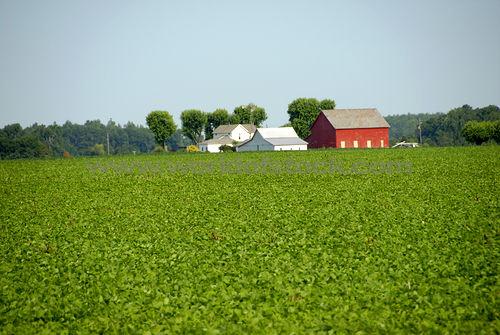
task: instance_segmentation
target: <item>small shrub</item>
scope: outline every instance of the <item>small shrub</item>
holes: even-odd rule
[[[197,152],[199,152],[199,148],[195,145],[190,145],[186,148],[186,152],[192,153]]]
[[[235,152],[236,148],[232,146],[227,145],[223,145],[219,147],[219,150],[222,152]]]
[[[72,158],[71,154],[67,151],[65,150],[63,153],[63,158]]]
[[[103,144],[97,144],[93,146],[90,151],[92,155],[101,156],[106,154],[106,152],[105,148]]]

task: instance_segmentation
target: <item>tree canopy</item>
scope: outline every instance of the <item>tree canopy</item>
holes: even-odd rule
[[[333,109],[335,108],[335,101],[330,99],[326,99],[319,101],[315,98],[298,98],[291,102],[288,106],[289,121],[299,136],[304,139],[310,135],[310,128],[317,117],[322,110]]]
[[[500,107],[492,105],[481,108],[474,108],[469,105],[464,105],[461,107],[455,108],[451,110],[446,114],[440,114],[425,121],[422,125],[422,134],[425,143],[432,145],[445,146],[463,145],[467,143],[467,141],[462,132],[462,130],[468,121],[495,121],[500,120]]]
[[[424,122],[434,117],[441,115],[442,114],[430,114],[420,113],[418,114],[409,114],[393,115],[385,116],[386,121],[390,124],[390,141],[392,144],[403,141],[412,142],[419,142],[419,131],[418,127],[420,122]]]
[[[213,136],[213,132],[218,126],[229,123],[229,114],[227,110],[225,109],[216,109],[215,111],[211,113],[207,113],[207,123],[205,127],[205,138],[210,140]]]
[[[257,127],[260,127],[265,120],[267,119],[267,115],[264,108],[251,103],[239,106],[235,108],[232,116],[231,117],[231,123],[234,124],[240,123],[241,124],[253,124]]]
[[[183,133],[196,144],[200,143],[203,139],[203,132],[206,126],[208,117],[206,113],[205,113],[200,110],[190,109],[191,110],[186,110],[181,113],[182,129]]]
[[[172,115],[166,111],[153,111],[146,116],[146,121],[148,126],[154,134],[156,142],[161,145],[166,149],[166,142],[174,133],[177,127],[174,122]]]
[[[105,125],[98,120],[91,120],[81,124],[75,124],[68,121],[62,125],[52,124],[47,126],[36,123],[23,129],[19,124],[9,125],[0,130],[0,158],[6,159],[19,158],[44,157],[50,156],[61,157],[65,151],[73,156],[79,156],[98,155],[107,152],[106,139],[109,133],[110,147],[110,154],[123,154],[135,152],[145,153],[152,150],[155,143],[154,134],[146,127],[136,125],[131,122],[121,126],[112,121]]]
[[[493,140],[500,144],[500,121],[468,121],[462,130],[462,134],[467,141],[474,144],[479,145],[485,142],[492,141]]]

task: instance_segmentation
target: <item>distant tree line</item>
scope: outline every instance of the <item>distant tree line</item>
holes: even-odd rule
[[[47,126],[37,123],[23,129],[20,124],[12,124],[0,129],[0,159],[60,156],[66,155],[79,156],[104,155],[108,153],[113,154],[145,153],[153,151],[177,150],[210,138],[217,127],[224,124],[253,124],[260,127],[267,118],[265,109],[252,103],[236,107],[231,115],[226,109],[217,109],[209,114],[197,109],[184,110],[181,114],[182,127],[178,129],[171,115],[165,111],[153,111],[145,118],[149,128],[129,122],[122,126],[110,120],[106,125],[97,120],[86,121],[83,125],[67,122],[62,125],[53,124]],[[424,144],[439,146],[451,146],[464,145],[468,143],[479,144],[486,142],[500,143],[500,108],[494,105],[478,108],[465,105],[443,114],[412,114],[387,116],[386,119],[391,126],[390,139],[392,143],[401,141],[418,142],[421,133]],[[335,101],[331,99],[297,98],[288,105],[289,122],[285,126],[292,126],[301,138],[306,138],[309,134],[309,129],[321,110],[335,109]]]
[[[389,139],[392,144],[403,141],[410,142],[419,142],[420,133],[419,128],[424,122],[432,118],[442,114],[430,114],[420,113],[418,114],[411,114],[393,115],[385,116],[386,121],[390,124]]]
[[[104,124],[97,120],[86,121],[83,125],[72,123],[68,121],[62,125],[53,124],[48,126],[40,124],[34,124],[23,129],[20,124],[12,124],[0,129],[0,158],[4,159],[63,156],[64,152],[72,156],[106,155],[108,151],[108,137],[109,139],[109,154],[147,153],[154,149],[155,143],[153,132],[148,128],[129,122],[122,126],[112,121]],[[190,145],[190,141],[178,131],[173,133],[165,144],[173,150]]]
[[[481,122],[488,121],[496,121],[500,120],[500,107],[492,105],[480,108],[474,108],[468,105],[464,105],[464,106],[450,110],[447,114],[438,115],[429,119],[422,124],[422,135],[424,138],[424,142],[431,145],[444,146],[454,146],[467,144],[467,140],[463,135],[462,131],[466,123],[470,121],[477,121]]]
[[[388,122],[391,126],[390,133],[390,139],[392,143],[401,141],[414,142],[418,142],[421,130],[423,143],[428,145],[437,146],[459,146],[471,143],[479,144],[489,141],[497,141],[493,133],[495,128],[494,123],[500,120],[500,107],[493,105],[480,108],[474,108],[468,105],[463,105],[462,107],[454,108],[445,114],[441,113],[435,114],[417,114],[395,115],[385,117]],[[467,123],[473,121],[467,130],[465,127]],[[476,133],[475,137],[469,134]]]

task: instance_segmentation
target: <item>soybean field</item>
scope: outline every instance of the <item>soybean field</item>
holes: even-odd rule
[[[270,152],[207,154],[173,154],[61,159],[0,161],[0,334],[52,334],[105,333],[162,334],[181,333],[234,334],[431,333],[498,334],[500,330],[499,240],[500,234],[500,146],[364,150],[313,150],[301,152]]]

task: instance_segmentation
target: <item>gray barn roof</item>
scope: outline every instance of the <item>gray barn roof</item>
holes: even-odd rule
[[[238,125],[239,124],[229,124],[225,125],[220,125],[212,132],[218,134],[225,133],[229,133],[233,131]],[[240,124],[250,133],[255,133],[256,129],[257,129],[255,125],[251,124]]]
[[[216,128],[213,132],[214,133],[229,133],[233,130],[239,125],[237,124],[229,124],[227,125],[221,125]]]
[[[254,124],[242,124],[243,127],[250,133],[255,133],[255,132],[257,128]]]
[[[344,109],[324,110],[322,111],[328,120],[335,129],[371,128],[389,128],[390,126],[378,111],[376,108],[366,108],[364,109]]]
[[[208,145],[213,144],[217,145],[218,144],[222,145],[227,144],[231,144],[235,141],[228,136],[226,135],[218,138],[203,141],[199,144]]]

